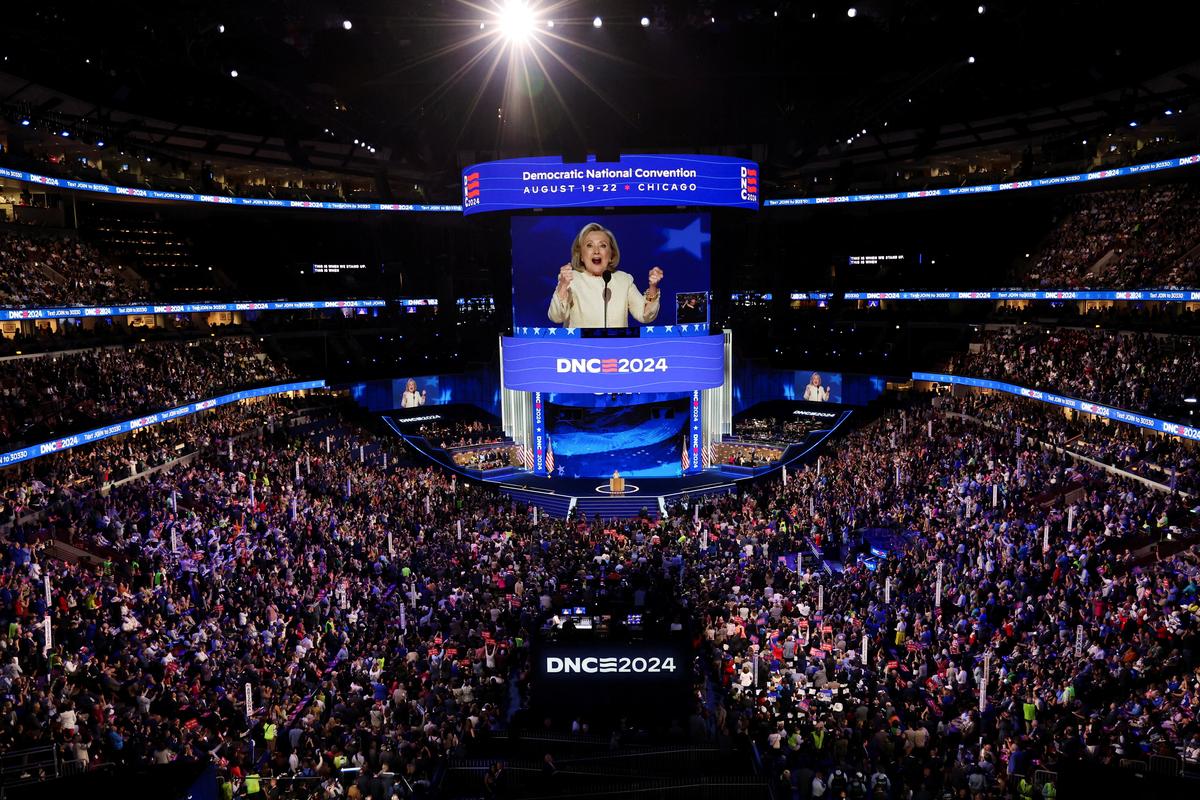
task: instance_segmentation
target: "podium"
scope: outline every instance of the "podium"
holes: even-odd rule
[[[609,485],[610,492],[613,494],[622,494],[625,490],[625,479],[615,472],[610,480]]]

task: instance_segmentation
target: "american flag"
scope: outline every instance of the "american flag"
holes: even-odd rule
[[[683,472],[687,472],[690,467],[690,460],[687,439],[686,435],[683,440],[681,460],[681,467]]]
[[[534,463],[534,456],[532,448],[527,445],[522,448],[522,457],[525,470],[532,470]]]
[[[545,457],[545,462],[547,473],[548,475],[552,476],[554,472],[554,458],[552,446],[552,442],[549,436],[547,434],[547,447]]]
[[[713,450],[711,442],[708,442],[703,445],[702,452],[702,467],[705,469],[711,468],[713,461]]]

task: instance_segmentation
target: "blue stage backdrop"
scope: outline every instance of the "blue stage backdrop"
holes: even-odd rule
[[[549,394],[546,409],[547,426],[554,455],[555,474],[564,477],[586,477],[609,478],[616,469],[625,477],[677,477],[681,472],[681,456],[688,432],[690,395],[678,394],[620,395],[615,402],[609,395]]]
[[[650,324],[658,326],[709,322],[711,224],[708,213],[687,214],[554,216],[534,216],[514,217],[511,222],[514,328],[560,327],[549,319],[548,310],[561,267],[571,262],[572,244],[584,226],[595,221],[615,235],[620,258],[617,269],[632,276],[636,289],[643,294],[648,289],[648,273],[655,265],[665,273],[659,287],[662,293],[659,315]],[[609,327],[625,327],[626,321],[609,320]],[[628,324],[633,327],[642,327],[630,314]],[[603,321],[598,322],[583,327],[603,327]]]

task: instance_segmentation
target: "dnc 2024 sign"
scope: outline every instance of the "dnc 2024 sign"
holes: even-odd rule
[[[700,155],[628,155],[615,162],[600,162],[591,157],[585,163],[564,163],[560,157],[538,157],[487,162],[473,165],[463,171],[463,212],[468,215],[482,212],[556,208],[675,206],[696,206],[757,209],[759,204],[759,171],[756,162],[731,157]]]

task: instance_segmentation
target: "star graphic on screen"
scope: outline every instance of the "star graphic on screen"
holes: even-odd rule
[[[574,336],[576,329],[574,328],[567,328],[566,331],[568,335],[573,336]]]
[[[533,328],[534,335],[540,335],[541,329],[540,327],[537,327]]]
[[[644,330],[648,333],[653,333],[655,329],[654,326],[647,326]]]
[[[674,330],[673,329],[674,326],[668,325],[666,326],[665,327],[665,331],[666,333],[670,333]]]
[[[552,329],[548,329],[548,334],[551,335],[555,335],[557,331],[557,329],[551,328]]]
[[[685,250],[697,259],[702,259],[702,246],[708,244],[711,240],[711,234],[701,231],[701,220],[697,219],[683,229],[676,229],[664,228],[663,232],[668,238],[661,248],[662,251]]]
[[[557,470],[558,474],[560,477],[564,475],[565,475],[565,467],[561,466],[559,466]]]

